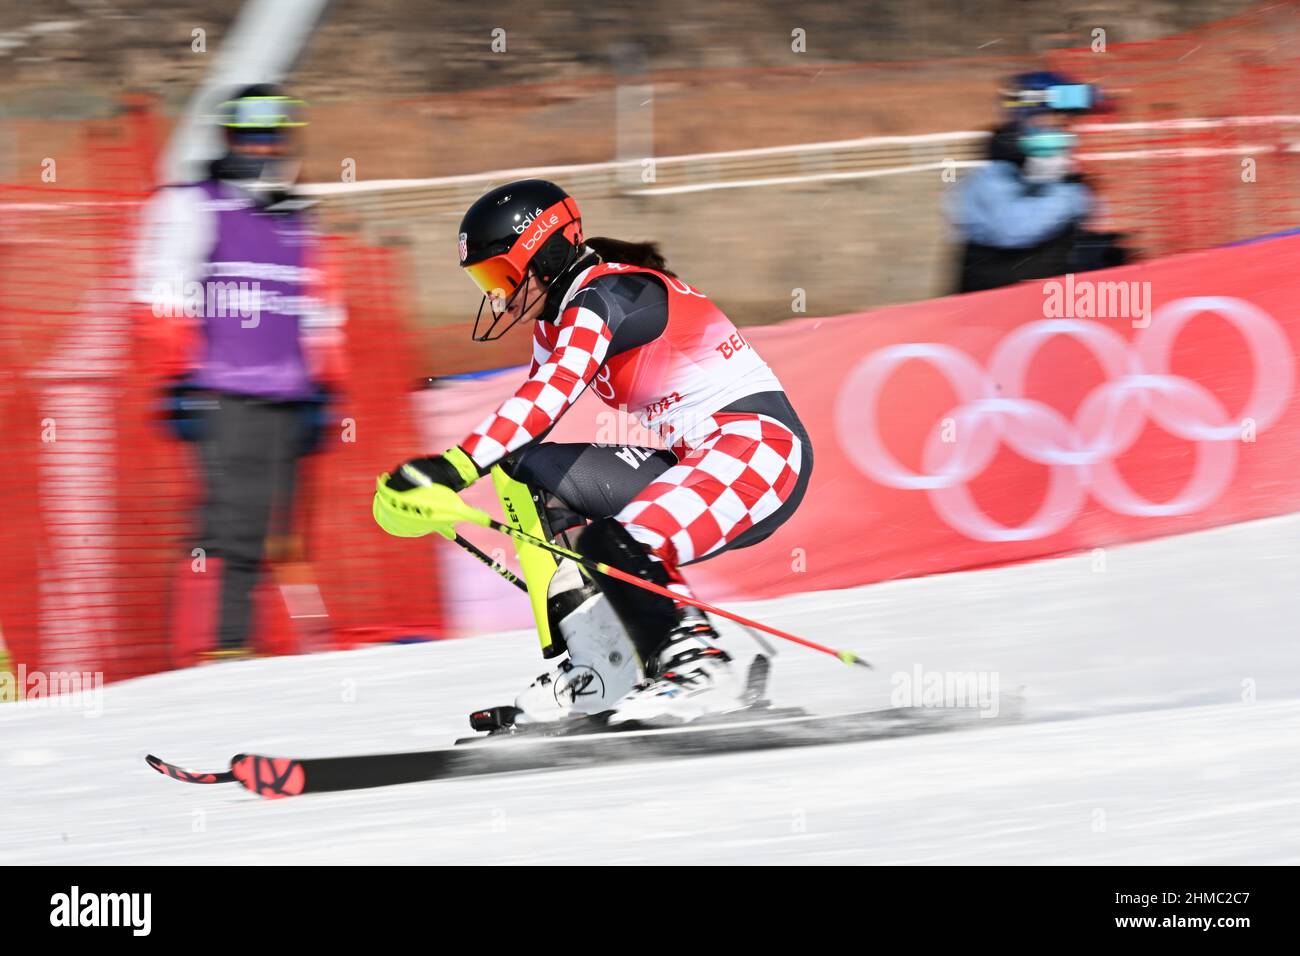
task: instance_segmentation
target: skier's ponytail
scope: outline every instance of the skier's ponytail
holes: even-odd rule
[[[665,259],[655,242],[631,242],[604,237],[593,237],[585,240],[587,246],[594,250],[606,262],[619,263],[653,270],[675,277],[676,274],[668,269]]]

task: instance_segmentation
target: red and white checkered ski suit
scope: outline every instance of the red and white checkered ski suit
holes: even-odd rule
[[[664,272],[605,262],[580,271],[565,295],[554,321],[535,324],[534,355],[526,382],[460,444],[483,469],[541,437],[588,387],[609,406],[633,412],[642,425],[658,434],[677,460],[648,484],[614,516],[655,557],[664,562],[677,582],[676,566],[712,554],[773,513],[790,497],[812,452],[790,426],[760,412],[728,410],[752,396],[774,392],[785,402],[780,382],[730,320],[701,292]],[[636,291],[648,282],[662,285],[666,295],[655,289],[648,306]]]

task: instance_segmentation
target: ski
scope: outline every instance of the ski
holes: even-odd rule
[[[567,732],[499,733],[428,751],[318,758],[278,758],[252,754],[235,755],[227,772],[201,773],[181,769],[152,756],[146,759],[155,770],[186,783],[236,782],[253,793],[272,799],[305,794],[374,788],[407,783],[588,766],[605,763],[677,758],[847,743],[940,732],[996,723],[973,708],[898,708],[829,715],[809,715],[800,711],[744,711],[666,728],[649,728],[632,725],[571,727]]]
[[[149,753],[145,758],[148,765],[160,773],[183,782],[201,784],[213,784],[231,782],[235,782],[235,776],[231,771],[215,772],[205,772],[191,771],[169,763]]]

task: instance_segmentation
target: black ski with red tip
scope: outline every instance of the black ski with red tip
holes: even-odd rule
[[[148,765],[160,773],[183,782],[201,784],[211,784],[235,782],[236,778],[233,772],[229,771],[217,772],[203,772],[187,770],[175,765],[168,763],[149,753],[145,758]]]
[[[233,758],[228,772],[206,774],[183,770],[150,756],[149,765],[174,779],[196,783],[236,782],[260,796],[275,798],[311,793],[363,789],[442,779],[578,767],[604,763],[678,758],[856,742],[998,724],[999,720],[984,720],[976,708],[898,708],[826,716],[750,711],[668,728],[639,728],[622,726],[585,732],[497,734],[459,745],[418,752],[297,759],[240,754]]]

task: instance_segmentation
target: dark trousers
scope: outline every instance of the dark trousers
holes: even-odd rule
[[[214,404],[206,410],[199,448],[205,492],[200,543],[208,556],[222,558],[217,640],[221,649],[236,649],[248,646],[252,620],[252,595],[260,573],[268,534],[286,535],[290,528],[297,459],[303,446],[303,418],[300,404],[271,402],[243,396],[213,394]]]

